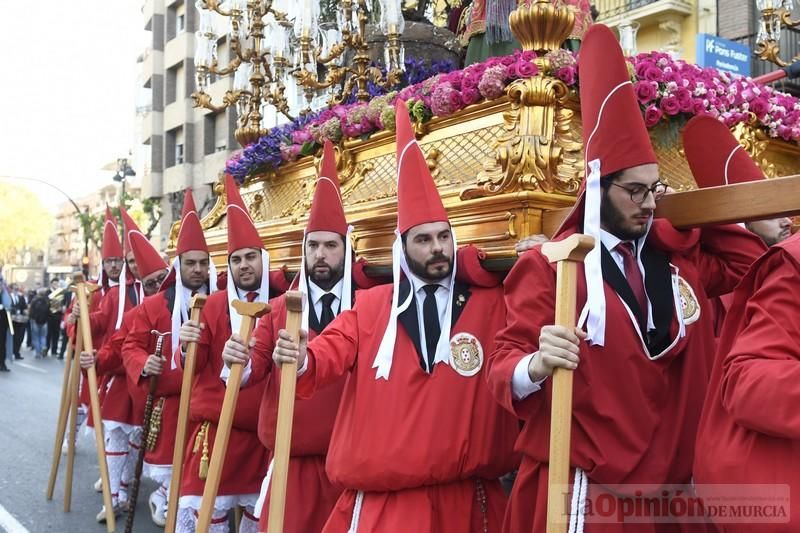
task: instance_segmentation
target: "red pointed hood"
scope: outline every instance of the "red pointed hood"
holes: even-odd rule
[[[238,250],[245,248],[263,248],[263,244],[251,218],[248,210],[241,197],[237,186],[231,175],[226,175],[225,189],[227,197],[227,205],[226,209],[228,240],[228,253],[229,255]]]
[[[601,24],[595,24],[587,32],[582,43],[578,61],[578,70],[580,78],[580,102],[584,139],[586,176],[590,175],[592,162],[598,162],[600,176],[605,176],[621,170],[657,161],[632,84],[627,62],[623,55],[617,39],[609,28]],[[564,222],[557,234],[568,228],[575,230],[582,224],[584,205],[584,182],[574,210]]]
[[[199,216],[196,209],[192,194],[191,188],[186,188],[176,248],[176,255],[180,255],[188,251],[203,251],[208,253],[208,248],[204,236]]]
[[[108,205],[106,208],[106,215],[103,232],[103,238],[101,254],[103,259],[115,257],[124,257],[124,253],[119,238],[120,233],[117,224],[117,220],[113,215]]]
[[[160,270],[164,270],[168,267],[161,255],[140,230],[136,224],[126,211],[123,206],[120,206],[120,212],[122,216],[125,228],[126,242],[126,246],[133,252],[141,279]]]
[[[437,188],[429,169],[423,152],[416,140],[405,102],[397,98],[396,105],[396,138],[398,229],[401,234],[418,225],[433,222],[449,222],[448,217],[443,205]]]
[[[329,231],[344,235],[348,232],[348,227],[343,208],[335,157],[332,143],[327,139],[324,144],[321,165],[307,226],[306,233],[317,231]]]
[[[683,132],[684,152],[698,187],[703,188],[765,179],[764,174],[724,124],[710,116],[695,116],[688,122]]]

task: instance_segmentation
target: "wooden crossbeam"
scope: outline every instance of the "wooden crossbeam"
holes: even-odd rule
[[[668,218],[673,226],[680,229],[720,224],[743,222],[788,216],[800,215],[800,175],[791,176],[695,190],[670,194],[660,200],[655,213],[656,218]],[[569,213],[570,208],[546,211],[542,218],[542,233],[551,237]]]

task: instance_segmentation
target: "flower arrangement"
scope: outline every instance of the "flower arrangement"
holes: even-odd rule
[[[226,164],[226,171],[241,182],[249,175],[279,168],[282,164],[316,152],[326,138],[338,143],[343,139],[365,138],[376,132],[394,129],[395,98],[405,99],[411,118],[422,123],[435,116],[448,116],[482,100],[494,100],[505,95],[507,87],[515,80],[535,76],[539,73],[534,52],[517,50],[512,55],[491,58],[456,71],[443,64],[432,65],[427,71],[421,62],[412,60],[406,64],[406,81],[410,84],[397,91],[386,92],[377,86],[370,89],[373,98],[368,102],[351,102],[306,115],[290,123],[272,129],[270,133],[232,157]],[[800,141],[800,101],[796,98],[745,78],[673,59],[667,54],[652,51],[628,59],[635,92],[648,128],[702,114],[714,116],[729,126],[752,120],[771,135],[789,141]],[[577,91],[579,80],[576,57],[569,51],[561,49],[546,53],[550,68],[549,74],[561,80],[572,90]]]

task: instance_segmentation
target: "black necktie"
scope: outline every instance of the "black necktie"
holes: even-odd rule
[[[426,294],[423,306],[423,320],[425,332],[428,363],[429,372],[432,372],[437,346],[441,331],[439,320],[438,308],[435,294],[440,285],[433,284],[422,287]]]
[[[332,305],[336,298],[335,294],[327,293],[321,297],[322,305],[322,311],[320,319],[320,328],[324,330],[335,318],[333,310]]]

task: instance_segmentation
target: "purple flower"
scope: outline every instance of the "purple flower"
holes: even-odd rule
[[[657,124],[661,119],[663,115],[662,111],[653,105],[651,105],[646,108],[644,118],[646,127],[651,128]]]
[[[475,103],[481,99],[481,95],[477,88],[464,88],[461,92],[461,97],[465,105],[470,105]]]
[[[657,94],[657,84],[649,81],[639,81],[634,84],[634,90],[640,104],[646,104],[656,98]]]

